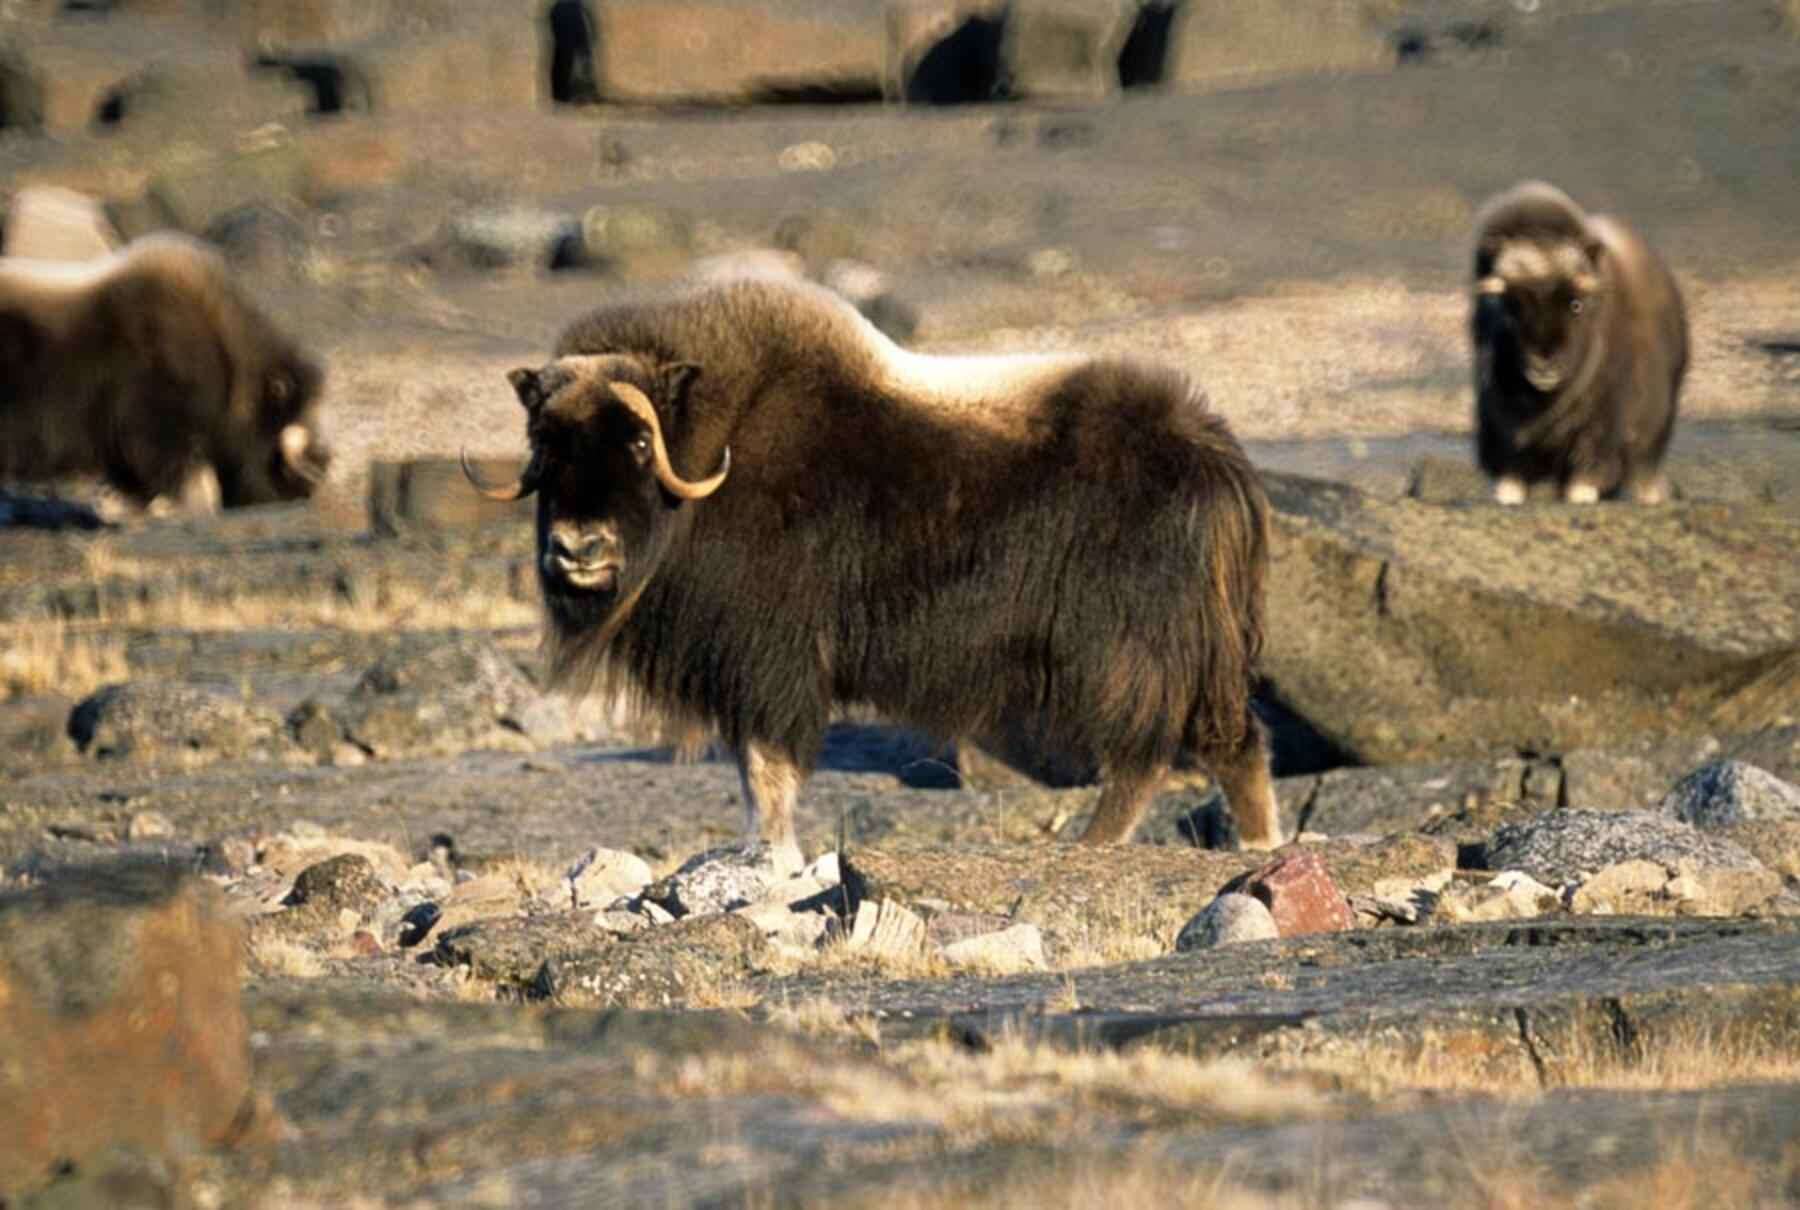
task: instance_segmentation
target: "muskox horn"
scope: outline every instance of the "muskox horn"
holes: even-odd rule
[[[459,452],[461,467],[465,476],[480,495],[491,500],[510,502],[522,499],[536,490],[536,458],[529,462],[520,476],[510,483],[498,485],[487,484],[472,467],[465,448]]]
[[[293,474],[306,481],[316,483],[323,478],[323,469],[305,458],[311,444],[312,434],[304,425],[293,423],[283,427],[278,436],[278,448],[284,464]]]
[[[658,479],[670,493],[683,499],[696,500],[709,496],[722,485],[730,469],[730,452],[728,447],[724,452],[719,470],[709,478],[691,483],[680,478],[670,463],[659,420],[649,398],[638,388],[628,383],[613,381],[607,385],[626,407],[648,426],[652,445],[654,471]]]
[[[1507,287],[1505,279],[1498,275],[1489,275],[1478,280],[1474,287],[1474,292],[1477,296],[1498,295],[1505,295]]]

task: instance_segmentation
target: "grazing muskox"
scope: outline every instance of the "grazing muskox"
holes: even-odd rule
[[[1502,503],[1520,503],[1533,482],[1552,481],[1572,503],[1625,495],[1641,502],[1660,502],[1667,494],[1660,467],[1673,427],[1679,390],[1687,363],[1687,324],[1678,288],[1664,264],[1633,232],[1613,218],[1585,214],[1566,194],[1542,182],[1525,182],[1489,200],[1478,217],[1474,265],[1473,339],[1479,464],[1496,481],[1495,496]]]
[[[751,832],[796,860],[792,810],[800,782],[817,757],[834,705],[862,705],[945,738],[987,734],[1004,717],[1031,715],[1048,743],[1097,763],[1106,782],[1084,840],[1118,842],[1131,836],[1150,793],[1174,763],[1196,758],[1221,782],[1247,846],[1279,843],[1265,736],[1249,705],[1262,634],[1268,510],[1260,481],[1223,421],[1179,373],[1081,356],[936,358],[901,350],[840,299],[805,283],[743,279],[589,314],[566,329],[549,364],[508,375],[527,413],[531,458],[515,484],[479,488],[500,499],[538,493],[537,547],[551,674],[564,685],[625,687],[665,719],[715,727],[738,754]]]
[[[330,457],[316,430],[316,398],[322,377],[319,367],[276,329],[236,286],[220,257],[203,243],[163,233],[138,240],[108,258],[72,263],[0,259],[0,476],[40,479],[69,474],[99,474],[140,505],[183,494],[205,470],[216,476],[219,499],[231,506],[310,496],[324,476]]]

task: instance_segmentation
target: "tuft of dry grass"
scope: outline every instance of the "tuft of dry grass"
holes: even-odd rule
[[[72,631],[68,624],[59,619],[49,618],[0,626],[0,699],[53,692],[80,697],[107,683],[125,679],[129,671],[124,643],[116,637],[88,635]]]
[[[323,975],[327,968],[323,957],[311,948],[288,938],[267,934],[252,936],[247,947],[247,956],[251,970],[256,973],[267,975],[313,978]]]
[[[768,1008],[768,1020],[777,1026],[811,1037],[846,1037],[880,1046],[880,1021],[868,1014],[852,1014],[828,998],[813,996],[794,1003],[786,999]]]
[[[1536,1095],[1545,1087],[1664,1091],[1695,1090],[1761,1082],[1800,1083],[1800,1039],[1776,1031],[1724,1031],[1704,1020],[1683,1021],[1640,1032],[1636,1045],[1626,1051],[1608,1041],[1611,1022],[1596,1022],[1577,1015],[1557,1036],[1540,1041],[1542,1069],[1522,1052],[1505,1061],[1479,1061],[1471,1049],[1436,1039],[1404,1049],[1370,1045],[1325,1060],[1309,1059],[1300,1064],[1306,1070],[1329,1076],[1341,1089],[1382,1097],[1411,1092],[1474,1092],[1515,1097]]]

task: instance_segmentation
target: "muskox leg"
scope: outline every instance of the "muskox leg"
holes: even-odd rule
[[[1145,810],[1149,798],[1168,772],[1167,765],[1148,770],[1106,770],[1103,787],[1094,812],[1080,839],[1083,844],[1123,843],[1131,838]]]
[[[1669,495],[1668,482],[1664,475],[1656,471],[1634,472],[1627,477],[1625,491],[1629,498],[1634,502],[1641,505],[1659,505],[1667,502]]]
[[[1514,476],[1502,476],[1494,483],[1494,500],[1501,505],[1520,505],[1527,499],[1527,489],[1523,480]]]
[[[1592,504],[1598,502],[1601,495],[1600,488],[1594,482],[1579,478],[1571,478],[1564,487],[1564,499],[1569,504]]]
[[[1197,754],[1216,780],[1230,807],[1242,847],[1249,849],[1272,849],[1282,844],[1278,809],[1271,774],[1268,736],[1263,724],[1252,715],[1242,740],[1235,745],[1203,747]]]
[[[797,763],[785,753],[750,741],[739,754],[739,767],[745,801],[746,844],[768,843],[776,870],[789,873],[796,872],[805,864],[795,834],[793,812],[802,776]]]

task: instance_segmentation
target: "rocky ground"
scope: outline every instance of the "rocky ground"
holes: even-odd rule
[[[181,4],[0,14],[0,154],[12,192],[6,250],[18,253],[30,185],[86,190],[124,234],[170,223],[219,240],[260,296],[328,360],[332,481],[309,505],[99,524],[86,485],[16,486],[0,507],[0,1133],[0,1206],[1101,1205],[1136,1200],[1225,1207],[1781,1206],[1800,1199],[1800,587],[1800,288],[1794,284],[1800,45],[1776,4],[1363,5],[1353,28],[1230,25],[1236,59],[1187,47],[1163,88],[1095,89],[1008,42],[1015,101],[884,107],[881,5],[845,5],[835,28],[775,5],[758,25],[833,61],[839,105],[814,80],[767,85],[774,33],[707,75],[636,76],[615,61],[607,104],[553,107],[505,74],[518,29],[461,29],[439,7],[255,6],[160,58]],[[753,258],[827,280],[898,337],[925,349],[1084,347],[1159,357],[1190,370],[1247,440],[1277,509],[1266,686],[1288,847],[1240,854],[1203,775],[1167,785],[1134,846],[1072,847],[1094,788],[1033,780],[1058,754],[957,748],[862,718],[839,723],[799,806],[808,870],[786,878],[736,847],[739,785],[723,753],[678,754],[635,719],[540,691],[527,513],[464,491],[454,453],[509,460],[522,439],[503,371],[540,357],[562,322],[602,297]],[[1470,463],[1463,288],[1470,214],[1485,194],[1529,173],[1633,219],[1668,254],[1690,299],[1696,348],[1664,508],[1493,507]],[[276,76],[208,88],[243,37],[286,55]],[[344,111],[308,115],[289,90],[337,67]],[[611,56],[662,36],[613,5]],[[88,123],[117,83],[121,118]]]

